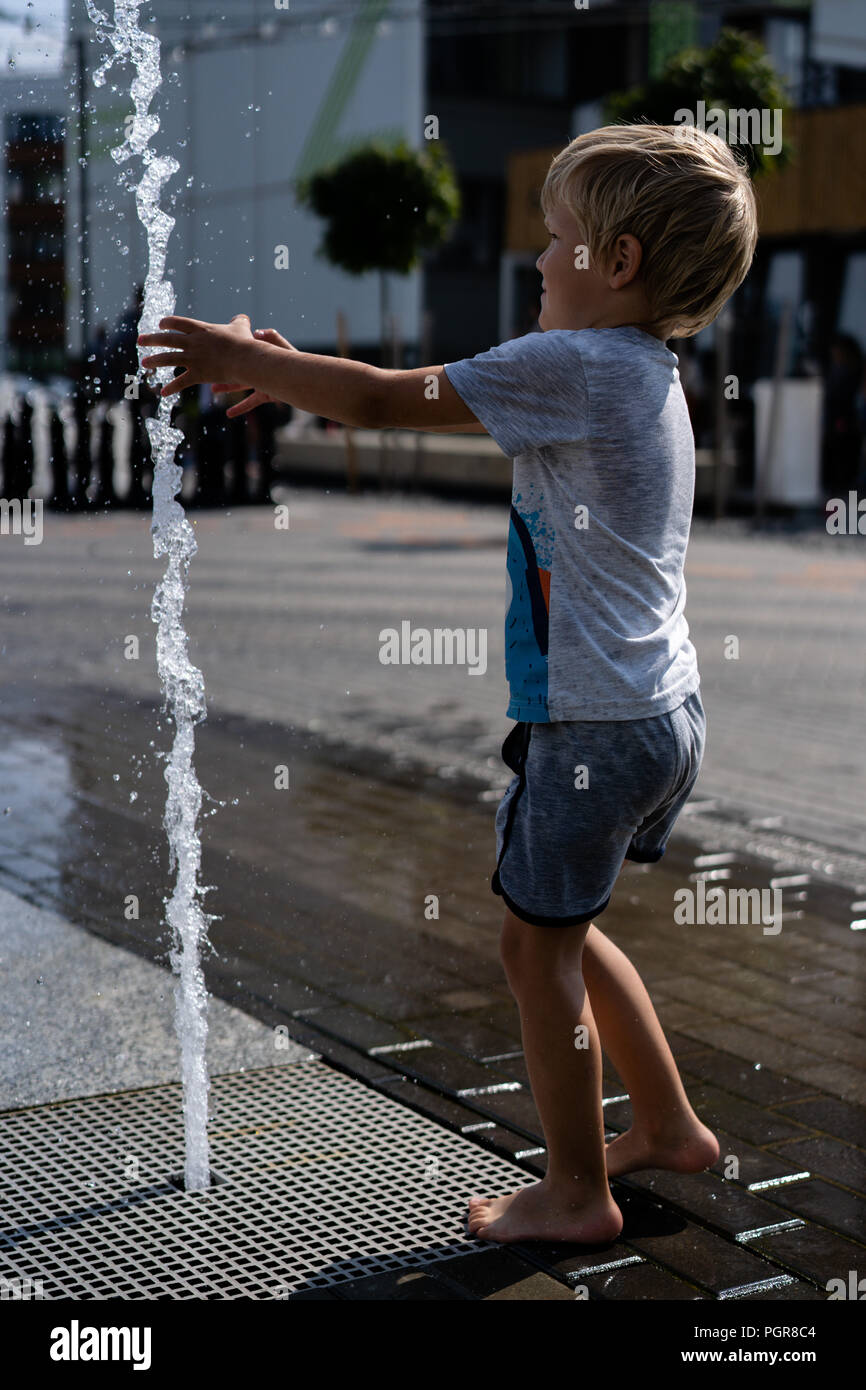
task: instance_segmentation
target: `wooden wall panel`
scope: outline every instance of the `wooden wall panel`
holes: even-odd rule
[[[866,105],[789,112],[784,120],[784,135],[793,147],[790,165],[761,175],[755,182],[761,234],[775,236],[830,232],[866,231]],[[508,251],[541,253],[547,241],[538,199],[550,162],[561,146],[516,153],[509,158],[506,221],[506,247]]]

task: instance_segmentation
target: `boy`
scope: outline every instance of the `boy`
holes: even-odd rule
[[[687,631],[683,574],[694,488],[694,440],[669,338],[691,336],[713,320],[749,270],[758,233],[751,180],[724,142],[693,127],[643,125],[606,127],[573,140],[552,162],[540,199],[552,241],[536,263],[543,276],[540,329],[461,362],[397,372],[299,352],[271,330],[252,336],[246,315],[219,326],[171,316],[160,324],[177,331],[141,337],[142,344],[181,345],[181,352],[142,360],[145,367],[179,363],[187,368],[163,393],[223,377],[214,389],[255,388],[229,415],[252,408],[270,396],[350,425],[489,433],[515,463],[507,564],[506,668],[514,727],[503,744],[503,758],[515,774],[496,815],[497,863],[491,886],[506,904],[501,958],[520,1013],[526,1063],[549,1154],[545,1178],[504,1197],[470,1199],[468,1227],[478,1238],[499,1242],[538,1239],[604,1244],[619,1235],[623,1219],[607,1182],[611,1177],[649,1166],[696,1173],[717,1161],[719,1144],[691,1107],[646,990],[630,961],[592,923],[607,905],[623,861],[656,862],[699,773],[706,732],[696,655]],[[601,1098],[601,1044],[628,1087],[633,1126],[605,1148]]]

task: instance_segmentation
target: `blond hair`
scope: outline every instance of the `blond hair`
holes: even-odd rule
[[[571,211],[585,235],[590,259],[600,269],[610,264],[618,237],[631,233],[643,248],[640,274],[651,309],[653,327],[668,329],[667,337],[691,337],[714,319],[750,269],[757,239],[757,210],[749,173],[724,140],[693,125],[662,125],[640,123],[606,126],[575,138],[553,159],[541,192],[541,207],[546,216],[560,205]]]

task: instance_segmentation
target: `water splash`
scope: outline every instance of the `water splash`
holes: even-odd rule
[[[157,415],[146,421],[154,464],[152,530],[155,557],[167,556],[165,573],[154,594],[150,615],[157,626],[157,664],[167,709],[175,724],[175,735],[165,774],[169,789],[163,821],[169,843],[171,868],[177,872],[174,889],[166,904],[166,917],[173,934],[172,967],[177,975],[175,1019],[181,1053],[185,1134],[185,1188],[201,1192],[210,1186],[207,1114],[209,1084],[206,1065],[207,999],[200,954],[207,939],[207,915],[201,910],[199,877],[201,848],[197,825],[203,793],[193,768],[194,726],[206,716],[203,676],[189,660],[182,615],[190,561],[197,549],[194,533],[177,498],[183,474],[173,457],[184,434],[170,425],[173,397],[160,397]],[[136,115],[127,117],[124,142],[110,152],[119,165],[138,155],[145,166],[135,190],[138,215],[147,235],[148,261],[139,333],[157,332],[160,319],[174,312],[175,298],[171,284],[164,278],[167,242],[175,219],[160,208],[161,187],[180,168],[176,159],[152,153],[149,142],[159,128],[159,120],[148,108],[161,83],[159,39],[138,27],[142,0],[114,0],[114,25],[92,0],[85,0],[99,42],[110,41],[113,49],[93,75],[95,86],[102,86],[114,61],[130,62],[137,71],[130,88]],[[160,386],[174,377],[172,366],[155,369],[156,381]]]

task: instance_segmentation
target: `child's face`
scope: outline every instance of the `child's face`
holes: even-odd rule
[[[588,264],[589,254],[579,224],[568,209],[558,205],[544,220],[551,237],[550,245],[535,262],[544,279],[539,325],[542,330],[561,329],[577,330],[594,326],[609,304],[610,292],[606,281]]]

